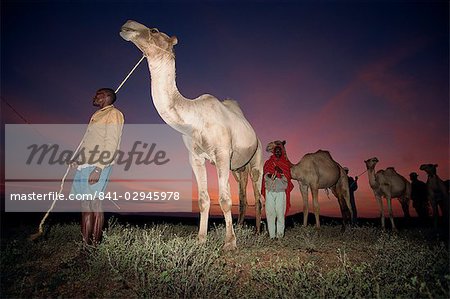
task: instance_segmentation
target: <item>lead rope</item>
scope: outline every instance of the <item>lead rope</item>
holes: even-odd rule
[[[39,225],[37,233],[31,235],[30,238],[33,241],[39,238],[43,233],[43,228],[44,224],[50,213],[53,209],[56,203],[55,199],[52,204],[42,219]],[[139,65],[145,57],[145,55],[142,56],[142,57],[136,64],[121,83],[117,88],[114,93],[117,93],[134,71]],[[64,175],[61,180],[60,187],[58,194],[62,193],[65,181],[71,167],[70,164],[69,164]],[[86,133],[85,134],[71,157],[69,161],[73,161],[72,160],[76,155],[77,154],[79,149],[80,149],[85,137]],[[113,201],[113,202],[120,210],[120,207]],[[119,145],[120,143],[120,138],[119,140]]]
[[[124,84],[134,71],[139,65],[145,57],[145,56],[144,54],[141,58],[136,64],[133,68],[128,74],[125,78],[117,88],[115,91],[115,93],[119,93],[118,92]]]
[[[368,171],[367,168],[365,171],[356,176],[356,177],[360,178],[359,177]],[[352,184],[349,186],[352,187],[356,182],[356,180],[354,180]]]
[[[53,209],[56,203],[55,199],[52,204],[42,219],[39,225],[38,232],[30,236],[30,239],[33,241],[39,238],[43,233],[43,228],[45,221],[48,217],[50,213]],[[61,194],[62,192],[65,180],[71,167],[69,162],[69,164],[64,175],[61,180],[60,187],[58,194]],[[71,161],[75,156],[83,143],[84,137],[83,138],[74,153],[71,157],[69,161]]]

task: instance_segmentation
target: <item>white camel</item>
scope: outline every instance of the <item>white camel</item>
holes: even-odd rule
[[[438,164],[422,164],[419,169],[426,172],[428,176],[427,183],[428,199],[432,206],[434,223],[434,228],[437,228],[439,215],[438,208],[441,208],[441,213],[443,217],[445,226],[448,226],[449,210],[448,211],[449,199],[449,195],[448,186],[437,174],[437,169]]]
[[[375,173],[375,166],[379,161],[375,156],[365,161],[368,174],[369,184],[372,189],[377,201],[379,207],[382,227],[385,230],[385,221],[382,197],[385,197],[387,201],[389,213],[392,229],[396,229],[394,221],[391,200],[393,198],[398,198],[401,204],[403,211],[405,217],[409,217],[409,203],[411,191],[411,184],[404,177],[397,173],[393,167],[389,167],[384,170],[380,170]]]
[[[193,100],[188,99],[181,95],[176,85],[175,74],[175,58],[173,46],[177,44],[177,38],[169,36],[155,28],[149,28],[139,23],[129,20],[122,26],[120,34],[122,38],[135,44],[146,56],[151,76],[151,92],[154,105],[162,119],[169,125],[181,133],[184,142],[189,152],[190,161],[198,186],[200,217],[200,224],[198,236],[200,242],[206,242],[210,203],[210,199],[207,188],[207,174],[205,164],[206,159],[216,166],[218,178],[219,192],[219,202],[225,218],[226,230],[224,249],[229,250],[236,249],[236,239],[232,224],[232,216],[231,211],[232,203],[229,182],[229,170],[234,171],[242,189],[247,175],[251,175],[255,197],[257,228],[258,230],[261,211],[260,193],[262,180],[262,170],[263,166],[261,145],[254,130],[244,116],[237,102],[230,100],[220,101],[212,95],[204,94]],[[244,192],[240,191],[241,197]]]
[[[345,226],[346,221],[352,219],[352,213],[350,209],[350,200],[348,178],[346,173],[340,164],[333,160],[333,159],[328,151],[318,150],[316,153],[306,153],[297,164],[292,164],[291,169],[291,175],[292,179],[297,180],[302,195],[303,203],[303,214],[304,220],[303,225],[306,226],[308,218],[308,189],[311,190],[316,223],[316,227],[320,227],[318,195],[318,190],[330,188],[335,197],[338,199],[343,219],[343,229]],[[285,150],[284,146],[287,142],[278,140],[269,143],[266,148],[266,151],[271,152],[275,146],[281,146]]]

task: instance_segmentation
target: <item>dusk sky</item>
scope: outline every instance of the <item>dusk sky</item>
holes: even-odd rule
[[[169,3],[136,1],[132,3],[99,1],[50,1],[1,1],[1,107],[2,123],[25,123],[6,103],[10,104],[29,122],[35,124],[85,124],[96,109],[90,104],[97,88],[109,86],[115,89],[142,55],[136,47],[119,36],[119,29],[129,18],[178,38],[176,48],[177,86],[184,97],[193,98],[207,92],[221,99],[236,99],[264,145],[273,140],[287,140],[287,153],[292,162],[297,163],[304,154],[320,149],[329,150],[336,161],[350,168],[350,175],[355,176],[365,171],[364,160],[375,156],[380,160],[376,169],[392,166],[409,180],[409,172],[416,171],[422,181],[426,181],[426,174],[418,168],[423,163],[439,164],[438,173],[444,180],[449,178],[449,5],[447,1],[306,1],[278,3],[267,1],[241,3],[228,1]],[[119,92],[116,106],[125,114],[125,123],[140,124],[163,123],[151,101],[148,67],[144,61]],[[365,174],[360,177],[356,199],[359,215],[365,217],[378,215],[375,199]],[[320,190],[322,215],[340,215],[337,200]],[[217,205],[217,188],[215,170],[209,168],[209,177],[212,202]],[[298,186],[295,181],[292,212],[300,212],[302,208]],[[395,199],[394,212],[397,217],[402,215],[400,205]],[[233,201],[237,204],[237,186],[232,183]]]

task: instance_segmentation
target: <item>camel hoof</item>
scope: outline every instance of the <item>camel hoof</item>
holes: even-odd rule
[[[235,239],[234,241],[230,242],[224,244],[223,249],[226,252],[234,251],[237,250],[237,247]]]

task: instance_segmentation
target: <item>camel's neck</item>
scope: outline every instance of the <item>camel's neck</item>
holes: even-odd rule
[[[438,185],[442,182],[443,185],[443,180],[435,173],[428,173],[428,177],[427,182],[430,182],[432,184]]]
[[[174,57],[164,57],[166,58],[154,59],[147,59],[151,76],[151,91],[154,105],[158,112],[165,122],[180,132],[185,133],[187,125],[185,121],[186,117],[186,113],[181,111],[189,101],[182,96],[178,90],[176,83],[175,61]]]
[[[368,168],[368,172],[367,170],[368,175],[369,183],[372,188],[376,188],[378,185],[377,180],[376,182],[375,172],[375,168]]]
[[[440,179],[437,175],[436,173],[427,173],[428,177],[428,179],[434,179],[432,180],[437,179],[439,180]]]

